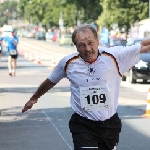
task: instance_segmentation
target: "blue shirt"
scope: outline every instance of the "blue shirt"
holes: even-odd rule
[[[8,52],[9,50],[17,50],[17,46],[15,46],[14,42],[18,43],[18,37],[16,36],[13,37],[12,39],[11,37],[8,36],[3,38],[4,41],[8,44]],[[15,41],[13,42],[13,41]]]

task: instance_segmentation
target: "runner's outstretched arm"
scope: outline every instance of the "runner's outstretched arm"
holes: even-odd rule
[[[52,82],[47,78],[38,88],[37,90],[30,99],[25,105],[23,109],[22,108],[22,113],[23,113],[29,109],[31,109],[33,105],[33,104],[37,103],[38,99],[39,98],[43,95],[49,90],[57,84]]]
[[[150,51],[150,39],[145,40],[141,41],[141,48],[140,53],[148,53],[146,52]]]

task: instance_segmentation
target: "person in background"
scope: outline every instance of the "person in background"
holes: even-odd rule
[[[70,54],[61,59],[58,64],[43,83],[38,87],[37,91],[33,94],[29,100],[22,109],[22,113],[32,108],[33,104],[37,103],[38,99],[57,84],[62,78],[67,78],[71,83],[71,96],[70,100],[71,106],[74,112],[71,117],[69,124],[70,131],[72,134],[73,141],[75,150],[81,150],[85,149],[90,150],[115,150],[119,140],[119,135],[121,131],[122,125],[121,120],[118,115],[117,111],[119,96],[119,92],[121,81],[122,75],[133,66],[140,61],[140,53],[145,53],[150,51],[150,39],[142,41],[142,42],[134,45],[125,47],[121,46],[117,46],[109,48],[103,47],[99,47],[99,42],[97,33],[95,29],[90,25],[81,25],[75,29],[75,30],[72,34],[72,40],[77,49],[77,53]]]
[[[8,53],[8,73],[11,77],[12,75],[15,76],[16,74],[17,58],[18,57],[17,50],[17,46],[19,41],[17,35],[16,36],[16,31],[14,30],[12,30],[11,35],[11,37],[8,36],[3,39],[5,47],[7,47]]]

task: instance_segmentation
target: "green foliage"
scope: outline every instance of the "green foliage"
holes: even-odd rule
[[[147,18],[148,18],[148,1],[146,0],[92,0],[20,0],[18,4],[18,6],[16,1],[6,1],[0,5],[0,26],[8,22],[6,21],[12,17],[11,15],[13,11],[15,12],[19,11],[20,15],[31,23],[38,24],[38,23],[42,23],[42,25],[59,26],[59,19],[62,17],[64,21],[64,26],[72,26],[77,25],[78,19],[82,23],[89,23],[94,22],[96,21],[98,25],[101,25],[112,28],[112,25],[117,23],[120,29],[124,27],[127,32],[130,27],[133,24],[137,21]]]
[[[8,20],[8,19],[12,19],[12,14],[13,12],[17,12],[17,2],[15,1],[4,1],[4,2],[0,4],[0,26],[4,26],[2,25],[7,24]]]
[[[30,21],[31,15],[32,17],[32,23],[36,24],[40,21],[43,25],[58,26],[59,24],[60,15],[61,13],[64,21],[64,25],[67,26],[71,26],[76,25],[78,20],[80,20],[81,23],[87,22],[88,23],[94,22],[98,17],[102,10],[100,5],[99,0],[83,0],[85,1],[76,0],[72,1],[68,0],[20,0],[18,6],[20,14],[26,19]]]
[[[78,12],[80,10],[84,12],[82,12],[83,14],[84,15],[80,18],[82,18],[82,22],[86,22],[88,23],[95,22],[95,20],[97,20],[99,15],[101,14],[102,10],[102,8],[100,4],[100,0],[72,0],[74,1],[70,0],[66,0],[68,4],[75,4],[77,8]]]
[[[148,1],[144,0],[102,0],[101,3],[103,10],[102,14],[99,17],[97,21],[97,23],[103,26],[110,27],[112,27],[113,24],[118,24],[118,25],[120,29],[124,28],[128,33],[130,26],[134,24],[135,22],[143,19],[148,18]]]

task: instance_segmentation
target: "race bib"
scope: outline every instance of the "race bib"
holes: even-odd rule
[[[17,53],[17,51],[15,50],[11,50],[9,51],[10,55],[16,55]]]
[[[103,84],[105,85],[92,86],[88,87],[80,87],[80,96],[81,108],[87,111],[99,110],[101,109],[110,107],[111,101],[110,96],[109,89],[107,84]]]

